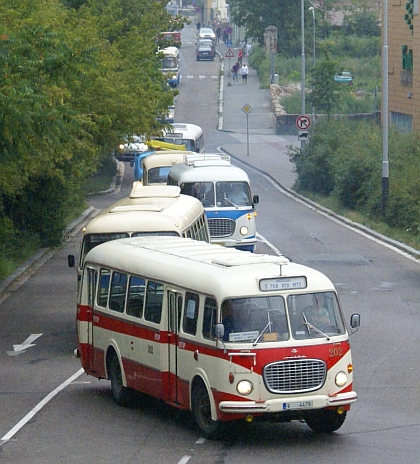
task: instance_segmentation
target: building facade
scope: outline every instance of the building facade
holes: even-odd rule
[[[420,77],[418,64],[420,63],[420,23],[418,13],[418,0],[388,0],[388,83],[389,87],[388,98],[390,124],[395,125],[402,132],[409,133],[415,131],[420,131]]]

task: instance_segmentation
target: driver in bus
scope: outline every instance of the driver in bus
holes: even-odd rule
[[[231,184],[229,189],[226,194],[226,198],[235,205],[242,206],[247,205],[248,203],[248,198],[246,193],[243,188],[243,185],[239,183],[235,183]]]
[[[314,294],[312,298],[313,298],[313,304],[304,309],[303,313],[307,319],[309,323],[320,329],[329,327],[331,324],[330,315],[326,306],[325,299],[324,295],[320,294]]]
[[[224,333],[223,340],[228,342],[229,338],[229,334],[233,332],[234,318],[234,306],[232,301],[230,300],[226,300],[222,305],[222,323],[224,326]]]

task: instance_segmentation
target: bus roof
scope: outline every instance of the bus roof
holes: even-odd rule
[[[144,186],[139,182],[133,184],[131,196],[118,201],[100,213],[87,224],[83,235],[99,233],[114,233],[125,232],[129,233],[142,232],[177,231],[180,235],[186,226],[190,224],[203,213],[203,206],[199,200],[190,196],[180,194],[179,187],[165,186]]]
[[[143,165],[145,170],[155,167],[167,167],[184,161],[184,156],[190,154],[195,154],[191,151],[179,150],[160,150],[162,151],[157,151],[152,155],[143,160]]]
[[[188,123],[171,123],[172,129],[168,131],[164,131],[164,136],[167,137],[172,137],[176,138],[177,136],[179,137],[186,135],[190,133],[196,135],[196,134],[200,134],[203,132],[201,127],[200,126]]]
[[[238,167],[232,165],[228,162],[216,161],[216,165],[212,165],[210,161],[201,163],[197,161],[190,165],[183,163],[177,164],[172,167],[169,176],[183,183],[186,182],[202,182],[209,181],[214,182],[233,181],[244,181],[249,183],[249,178],[245,171]]]
[[[331,281],[322,273],[306,266],[291,262],[286,257],[250,253],[220,246],[178,237],[137,237],[109,242],[99,245],[87,254],[86,261],[100,265],[108,266],[134,274],[150,278],[222,298],[248,296],[261,294],[260,285],[266,282],[272,282],[276,279],[282,282],[293,282],[293,278],[304,278],[306,286],[293,289],[287,288],[288,293],[297,290],[310,292],[322,290],[335,290]],[[277,294],[282,290],[264,291],[264,295]]]
[[[177,56],[179,55],[179,49],[176,47],[172,46],[161,49],[158,52],[162,53],[166,55]]]

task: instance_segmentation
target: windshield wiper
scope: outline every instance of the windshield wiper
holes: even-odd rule
[[[304,313],[302,313],[302,314],[304,321],[304,325],[306,326],[309,335],[311,334],[311,330],[313,330],[319,334],[322,335],[327,338],[328,342],[330,339],[330,337],[319,329],[313,325],[309,322],[308,321]]]
[[[229,203],[233,206],[237,208],[239,208],[239,206],[234,203],[228,198],[227,199],[226,194],[224,194],[224,200],[228,203]]]
[[[270,320],[265,327],[261,332],[256,339],[253,344],[253,346],[256,346],[259,341],[264,334],[267,330],[272,324],[272,323]]]

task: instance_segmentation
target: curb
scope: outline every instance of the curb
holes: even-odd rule
[[[265,176],[291,196],[296,198],[300,201],[312,207],[313,209],[321,211],[325,216],[330,216],[352,228],[356,229],[372,237],[405,253],[413,258],[417,261],[420,260],[420,251],[413,248],[403,243],[390,238],[375,231],[361,224],[354,222],[315,202],[280,184],[273,176],[249,163],[233,155],[221,146],[221,150],[239,162],[244,164],[248,167],[257,171]]]
[[[47,261],[47,255],[51,254],[50,258],[58,247],[56,248],[43,248],[16,269],[14,273],[4,279],[0,283],[0,295],[4,292],[21,276],[31,268],[36,268],[37,264],[41,262],[45,258]],[[64,240],[67,241],[78,233],[82,226],[88,218],[98,210],[91,206],[84,211],[79,217],[67,226],[64,235]]]

